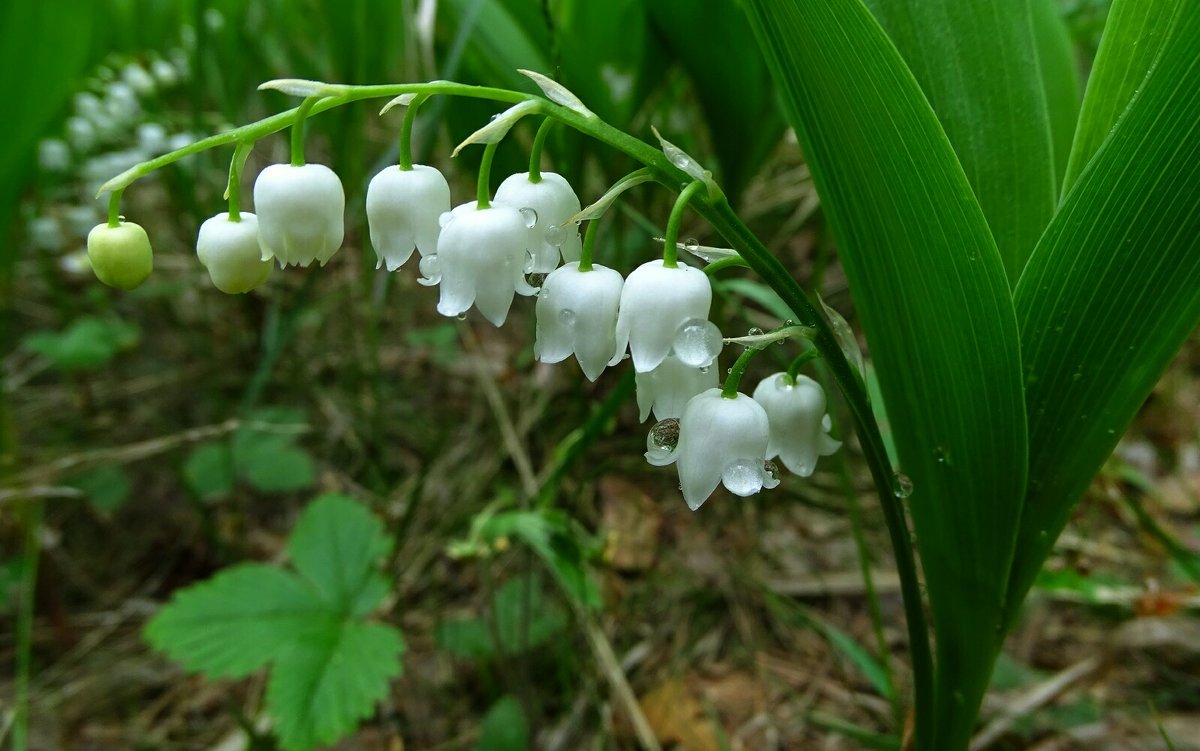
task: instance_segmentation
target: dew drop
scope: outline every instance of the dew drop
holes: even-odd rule
[[[537,225],[538,217],[537,211],[530,207],[524,207],[519,210],[523,218],[526,227],[532,229]]]
[[[729,463],[722,472],[722,483],[733,494],[744,497],[755,494],[760,491],[764,484],[764,468],[761,462],[745,458],[741,458]]]
[[[685,242],[685,249],[691,252],[698,250],[699,246],[698,241],[694,238],[689,237]]]
[[[892,491],[894,496],[901,499],[906,499],[910,497],[913,491],[913,482],[906,474],[898,472],[893,475],[892,482]]]
[[[668,418],[654,423],[648,435],[648,449],[662,449],[670,451],[674,451],[678,445],[680,426],[679,418]]]
[[[452,211],[445,211],[440,214],[438,218],[439,227],[445,228],[448,223],[452,220],[453,216]]]
[[[465,321],[467,317],[467,315],[465,311],[455,316],[457,320],[461,321]]]
[[[125,223],[127,220],[125,215],[119,215],[117,220],[121,223]]]
[[[564,309],[560,310],[558,315],[560,323],[565,326],[574,326],[577,316],[574,310],[565,307]]]
[[[442,275],[440,264],[440,260],[436,253],[421,257],[418,268],[422,276],[416,281],[425,286],[433,286],[440,283]]]
[[[711,366],[707,365],[699,368],[700,372],[704,374],[706,374],[711,371]]]
[[[757,327],[753,327],[748,330],[747,335],[753,337],[757,336],[761,336],[765,333],[763,329]]]
[[[551,224],[545,230],[543,238],[545,243],[556,248],[562,246],[566,239],[566,232],[564,228],[556,224]]]
[[[766,460],[763,465],[763,488],[772,489],[780,484],[780,472],[776,463],[771,460]]]
[[[525,276],[525,281],[527,285],[535,289],[540,289],[544,283],[547,273],[534,273],[527,273]]]
[[[535,266],[535,258],[532,252],[526,250],[523,265],[523,271],[527,274],[533,271]]]
[[[710,321],[700,318],[693,318],[684,321],[677,330],[673,342],[673,349],[677,358],[685,365],[698,368],[711,365],[721,350],[723,342],[719,329]]]

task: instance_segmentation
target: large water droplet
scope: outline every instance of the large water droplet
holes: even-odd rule
[[[524,220],[526,227],[532,229],[537,225],[538,217],[537,211],[530,207],[524,207],[519,210]]]
[[[699,245],[698,241],[694,238],[688,238],[685,242],[685,247],[689,252],[693,252],[699,249]]]
[[[679,438],[680,422],[678,418],[668,418],[654,423],[648,435],[648,448],[663,449],[672,451],[677,447]]]
[[[556,247],[562,246],[566,239],[566,230],[558,224],[552,224],[547,227],[543,235],[544,242],[551,246]]]
[[[442,275],[440,261],[436,253],[421,257],[418,268],[422,276],[416,281],[425,286],[433,286],[440,283]]]
[[[777,487],[780,483],[780,472],[776,463],[771,460],[765,460],[763,467],[763,487],[770,489]]]
[[[898,472],[893,475],[892,482],[892,491],[894,496],[900,499],[906,499],[910,497],[914,488],[912,480],[905,473]]]
[[[752,337],[764,335],[764,330],[758,327],[753,327],[748,330],[747,335]]]
[[[558,316],[561,323],[565,326],[574,326],[577,316],[574,310],[565,308],[560,310]]]
[[[465,321],[467,317],[467,315],[465,311],[454,317],[458,320],[461,321]]]
[[[547,273],[527,273],[525,276],[525,280],[526,284],[535,289],[540,289],[544,283]]]
[[[694,318],[687,320],[678,328],[673,341],[673,350],[677,358],[685,365],[698,368],[710,366],[720,352],[723,345],[721,334],[716,325],[706,319]]]
[[[758,493],[763,486],[763,462],[745,458],[741,458],[727,464],[722,473],[722,483],[733,494],[744,497]]]

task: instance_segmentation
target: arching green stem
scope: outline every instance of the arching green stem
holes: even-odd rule
[[[703,270],[707,275],[712,276],[728,268],[736,268],[738,267],[747,268],[751,267],[744,259],[739,256],[735,255],[716,260],[706,265]]]
[[[800,370],[804,365],[816,359],[821,355],[817,349],[813,348],[807,350],[795,358],[789,366],[786,372],[787,380],[789,384],[794,385]]]
[[[722,388],[722,397],[733,400],[737,397],[741,379],[752,358],[763,350],[756,347],[746,347],[729,371]]]
[[[557,122],[553,116],[546,116],[537,131],[531,148],[529,166],[529,183],[541,183],[540,165],[543,148],[548,134],[552,126]]]
[[[599,217],[590,220],[586,230],[584,236],[580,260],[578,269],[580,272],[593,270],[593,257]]]
[[[124,190],[115,190],[110,193],[108,208],[107,225],[114,228],[120,226],[120,201]]]
[[[426,100],[428,96],[418,95],[407,106],[400,133],[398,166],[401,170],[411,171],[413,167],[411,142],[413,126],[418,109]]]
[[[292,127],[290,144],[291,166],[305,166],[304,147],[304,130],[307,117],[320,97],[314,96],[305,98],[297,110]]]
[[[240,222],[240,183],[246,161],[255,143],[251,141],[242,141],[237,144],[234,154],[231,160],[227,187],[225,196],[228,202],[228,222]]]
[[[664,238],[663,266],[669,268],[677,268],[677,246],[679,230],[682,219],[683,211],[694,196],[706,187],[704,183],[697,181],[692,181],[679,194],[670,214]]]
[[[477,189],[477,209],[486,209],[490,207],[490,172],[495,152],[499,144],[499,140],[486,145],[479,170]]]

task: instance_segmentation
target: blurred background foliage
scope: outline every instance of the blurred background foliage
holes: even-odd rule
[[[802,157],[788,134],[748,25],[734,2],[711,0],[16,0],[0,4],[0,77],[11,105],[0,153],[0,279],[4,480],[48,489],[37,603],[33,728],[45,747],[209,747],[240,727],[254,729],[262,685],[207,688],[149,651],[139,636],[149,605],[233,562],[276,558],[300,507],[320,490],[344,491],[369,504],[394,538],[388,615],[409,641],[405,673],[373,728],[418,747],[491,748],[583,748],[587,737],[647,745],[631,715],[639,711],[661,744],[703,749],[801,747],[820,741],[895,749],[894,709],[904,690],[902,628],[880,518],[852,501],[871,487],[852,446],[812,477],[746,503],[717,495],[697,517],[685,511],[671,474],[646,470],[629,375],[611,371],[590,385],[570,362],[554,368],[534,365],[532,306],[519,304],[505,329],[435,315],[436,291],[416,285],[414,269],[376,273],[361,208],[366,181],[395,158],[400,113],[376,117],[376,103],[344,107],[311,120],[309,158],[333,166],[347,188],[346,246],[325,269],[277,271],[260,292],[228,298],[212,288],[192,248],[199,222],[220,210],[231,149],[194,155],[127,190],[122,210],[149,230],[156,254],[152,279],[134,293],[118,293],[95,282],[82,251],[87,231],[104,216],[95,187],[134,163],[295,104],[256,86],[279,76],[368,84],[446,79],[535,91],[518,67],[557,78],[607,121],[649,141],[651,125],[713,169],[735,206],[802,282],[853,320],[852,308]],[[1195,441],[1195,379],[1168,377],[1149,418],[1105,482],[1140,477],[1149,517],[1108,498],[1080,517],[1087,536],[1130,550],[1147,534],[1175,543],[1125,562],[1112,559],[1072,550],[1066,567],[1086,562],[1083,578],[1056,577],[1047,594],[1091,607],[1104,628],[1138,610],[1139,577],[1150,571],[1170,587],[1188,579],[1187,547],[1161,513],[1159,476],[1179,474]],[[472,195],[479,148],[449,160],[450,148],[498,110],[485,102],[434,98],[418,117],[413,155],[446,171],[457,199]],[[671,203],[663,192],[636,189],[604,221],[598,250],[603,262],[626,272],[652,254]],[[547,162],[569,178],[586,205],[634,165],[560,127],[550,135]],[[780,323],[779,299],[748,277],[716,284],[714,316],[726,334]],[[1157,705],[1167,712],[1200,706],[1194,673],[1132,660],[1135,679],[1155,685]],[[10,498],[0,504],[0,622],[8,619],[24,565]],[[1021,638],[1003,690],[1032,686],[1065,659],[1057,644]],[[1084,69],[1102,29],[1106,0],[1068,0],[1062,4]],[[1084,695],[1080,712],[1009,729],[1012,749],[1065,725],[1098,722],[1102,698]],[[492,184],[525,167],[534,128],[525,122],[499,148]],[[264,165],[287,158],[284,137],[260,141],[250,158],[243,190]],[[762,375],[787,364],[780,347],[755,361]],[[1195,524],[1194,508],[1176,500],[1165,517]],[[849,595],[825,582],[831,570],[858,580]],[[881,574],[880,596],[862,589],[860,568]],[[13,639],[0,628],[0,662],[7,666]],[[719,244],[691,221],[682,236]],[[623,676],[631,676],[636,702],[620,700]],[[1035,600],[1033,623],[1050,618]]]

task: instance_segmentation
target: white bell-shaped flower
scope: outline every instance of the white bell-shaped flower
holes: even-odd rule
[[[345,200],[343,188],[337,175],[328,167],[318,164],[295,165],[275,164],[267,167],[259,175],[254,186],[255,209],[259,223],[259,241],[262,248],[262,260],[276,258],[281,267],[289,265],[307,266],[315,260],[323,267],[340,247],[343,241]]]
[[[422,257],[436,253],[438,237],[440,233],[439,217],[450,209],[451,194],[447,181],[437,169],[423,165],[413,165],[411,170],[404,170],[396,166],[389,166],[377,174],[369,183],[365,201],[371,240],[378,257],[377,268],[386,265],[388,271],[395,271],[409,259],[416,248]]]
[[[707,276],[698,269],[681,264],[674,268],[667,268],[661,259],[642,264],[629,275],[623,288],[617,324],[617,341],[616,358],[620,359],[628,346],[636,372],[643,373],[656,369],[671,351],[680,327],[694,320],[707,320],[712,298],[712,290]]]
[[[680,417],[689,399],[704,391],[715,387],[719,383],[716,365],[700,368],[686,365],[673,355],[668,355],[657,367],[650,371],[635,373],[636,398],[640,414],[639,420],[643,422],[652,413],[657,421]]]
[[[269,259],[263,260],[258,238],[259,224],[255,213],[240,212],[240,221],[231,222],[226,211],[207,219],[200,227],[197,240],[197,255],[201,263],[208,271],[213,283],[219,290],[228,294],[246,293],[262,284],[269,275],[273,264]]]
[[[688,402],[680,419],[678,441],[675,453],[680,485],[685,501],[692,510],[698,509],[721,483],[733,494],[744,497],[758,493],[763,487],[772,488],[779,482],[767,465],[767,449],[769,437],[769,420],[762,406],[748,396],[738,393],[735,398],[725,398],[720,388],[712,388],[694,397]]]
[[[580,261],[582,245],[578,226],[574,224],[562,225],[581,210],[581,204],[570,184],[561,175],[551,172],[542,172],[540,182],[530,182],[528,173],[513,174],[504,180],[495,193],[495,202],[521,209],[530,209],[537,214],[531,231],[535,237],[530,249],[534,256],[532,272],[547,273],[558,267],[560,254],[564,262]]]
[[[552,271],[546,278],[537,297],[535,310],[537,320],[534,353],[539,362],[558,363],[574,353],[586,377],[593,382],[597,379],[609,362],[615,349],[615,328],[623,280],[619,272],[597,264],[587,271],[579,271],[579,262],[571,262]]]
[[[819,457],[832,455],[842,444],[828,435],[830,421],[826,411],[826,395],[818,382],[799,374],[793,384],[785,372],[769,376],[759,383],[753,394],[753,399],[764,407],[770,422],[770,438],[767,455],[769,459],[778,456],[788,470],[796,475],[807,477],[813,473]]]
[[[475,201],[456,207],[442,227],[435,256],[422,258],[422,271],[428,272],[430,258],[434,259],[441,288],[438,312],[446,316],[458,316],[465,313],[473,305],[490,321],[499,328],[506,320],[514,294],[532,295],[537,291],[525,282],[530,235],[525,219],[518,209],[504,205],[494,204],[484,209],[478,209]]]

